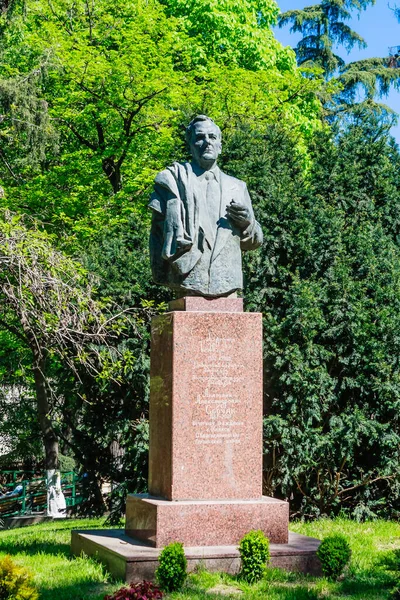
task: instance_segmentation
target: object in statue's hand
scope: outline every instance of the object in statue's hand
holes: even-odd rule
[[[248,207],[240,203],[236,203],[233,199],[226,208],[228,217],[231,222],[237,227],[243,230],[249,227],[252,221],[251,211]]]

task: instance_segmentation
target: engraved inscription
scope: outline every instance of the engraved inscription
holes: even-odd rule
[[[200,359],[193,362],[192,381],[203,382],[200,387],[203,391],[191,400],[193,404],[193,413],[192,425],[195,429],[195,444],[240,444],[244,422],[237,417],[239,400],[235,392],[237,386],[243,382],[245,376],[242,365],[233,362],[230,350],[235,343],[235,339],[209,335],[204,339],[200,340]],[[200,388],[197,383],[196,388]]]

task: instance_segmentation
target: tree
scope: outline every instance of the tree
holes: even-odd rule
[[[299,66],[309,62],[322,67],[326,77],[332,76],[339,68],[344,66],[344,60],[334,52],[335,45],[344,46],[348,53],[356,44],[360,47],[367,47],[362,37],[343,22],[351,18],[350,10],[361,10],[366,9],[368,5],[373,4],[375,0],[325,0],[319,4],[306,7],[302,9],[288,11],[279,16],[279,27],[292,23],[291,31],[303,33],[303,37],[298,44],[295,50]]]
[[[66,364],[73,373],[77,373],[77,363],[82,362],[89,369],[95,369],[100,352],[95,345],[104,344],[111,338],[110,321],[106,317],[101,305],[94,300],[92,285],[81,266],[54,249],[48,236],[38,229],[30,229],[17,217],[4,214],[0,223],[0,294],[3,310],[0,320],[0,326],[26,346],[31,354],[31,366],[37,406],[37,413],[45,450],[45,466],[48,471],[58,468],[58,440],[52,420],[53,403],[51,382],[48,376],[51,361],[57,359]]]
[[[290,498],[293,511],[307,517],[343,512],[360,517],[392,514],[398,507],[399,482],[398,469],[400,432],[398,416],[400,393],[399,347],[400,251],[398,243],[398,164],[400,155],[387,130],[369,117],[359,117],[346,131],[322,132],[313,138],[310,170],[305,177],[301,156],[293,151],[297,142],[279,126],[258,132],[247,129],[239,131],[225,149],[225,168],[231,173],[247,181],[256,214],[263,228],[265,240],[262,252],[246,258],[246,297],[248,309],[264,312],[265,492]]]
[[[232,0],[223,0],[216,5],[208,0],[161,0],[167,10],[167,14],[182,18],[182,28],[188,36],[191,51],[195,57],[196,67],[208,70],[209,61],[215,59],[218,63],[228,65],[235,65],[246,70],[254,71],[275,68],[289,71],[293,69],[293,55],[287,48],[283,48],[274,37],[271,27],[276,24],[279,11],[276,0],[243,0],[239,3]]]
[[[271,27],[277,12],[276,3],[271,1],[206,6],[199,12],[199,4],[173,4],[132,0],[127,3],[98,0],[89,8],[85,0],[70,4],[58,1],[49,4],[43,0],[29,5],[29,10],[15,14],[8,24],[4,38],[0,38],[0,80],[8,81],[11,73],[20,80],[32,73],[38,73],[38,98],[45,103],[53,132],[57,135],[58,144],[48,149],[40,170],[19,177],[18,169],[11,163],[18,180],[12,177],[8,169],[3,169],[1,180],[9,195],[0,204],[16,212],[29,212],[59,231],[74,235],[73,241],[94,235],[111,220],[117,224],[129,215],[146,210],[139,202],[148,193],[155,173],[178,154],[184,152],[180,133],[183,125],[194,112],[208,112],[227,130],[251,113],[255,119],[276,120],[285,116],[292,126],[300,129],[305,137],[319,126],[319,103],[315,96],[319,81],[304,80],[296,70],[293,51],[283,48],[274,38]],[[43,193],[49,199],[45,206],[42,201]],[[208,24],[198,22],[201,14]]]
[[[280,27],[292,22],[291,31],[302,33],[302,38],[295,49],[298,64],[304,66],[318,66],[322,68],[326,79],[334,79],[339,86],[325,100],[325,106],[328,112],[328,116],[352,112],[357,101],[357,94],[362,88],[367,105],[386,115],[391,110],[386,107],[373,102],[376,96],[382,97],[388,94],[390,87],[398,85],[398,69],[391,66],[387,59],[378,57],[346,63],[343,58],[334,52],[334,47],[343,46],[348,53],[356,45],[362,48],[366,47],[365,40],[345,23],[351,16],[351,10],[366,10],[370,4],[374,4],[374,0],[325,0],[321,3],[298,10],[287,11],[280,16],[279,23]]]

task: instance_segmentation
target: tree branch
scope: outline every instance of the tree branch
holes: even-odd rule
[[[82,144],[94,151],[98,151],[98,146],[92,142],[91,142],[81,135],[77,129],[72,124],[67,121],[63,119],[57,119],[60,121],[64,123],[72,132]]]

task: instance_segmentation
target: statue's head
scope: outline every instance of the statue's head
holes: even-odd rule
[[[214,165],[222,149],[221,130],[212,119],[204,115],[198,115],[191,120],[186,130],[186,138],[194,161],[204,169],[208,169]]]

